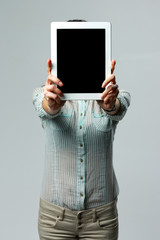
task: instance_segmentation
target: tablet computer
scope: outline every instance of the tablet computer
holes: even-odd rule
[[[58,78],[65,84],[61,87],[58,86],[64,94],[64,98],[60,97],[62,100],[89,99],[93,99],[100,100],[102,93],[104,90],[101,86],[103,82],[111,72],[111,22],[51,22],[51,52],[52,70],[52,74]]]

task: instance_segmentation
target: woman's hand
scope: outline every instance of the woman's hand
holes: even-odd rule
[[[51,74],[52,64],[51,60],[49,59],[47,63],[47,67],[48,77],[43,88],[44,96],[44,100],[45,98],[48,107],[50,111],[50,113],[55,113],[55,111],[59,110],[65,103],[67,101],[62,101],[59,96],[64,97],[63,92],[56,86],[63,86],[63,83],[58,78]]]
[[[110,114],[112,114],[118,112],[120,105],[120,103],[118,99],[117,98],[118,92],[119,94],[118,85],[116,83],[116,79],[114,74],[113,74],[115,67],[116,62],[117,61],[113,60],[111,62],[111,73],[108,77],[102,84],[102,88],[105,88],[108,84],[108,86],[104,91],[101,96],[101,98],[104,100],[97,100],[98,104],[105,110],[107,110],[109,111],[113,109],[115,104],[116,104],[116,108],[117,107],[115,111]]]

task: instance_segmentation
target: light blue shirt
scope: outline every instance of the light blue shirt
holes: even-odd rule
[[[118,123],[124,116],[130,103],[130,94],[123,90],[120,91],[118,97],[120,101],[120,108],[117,114],[113,115],[110,115],[100,107],[96,100],[76,100],[74,101],[68,100],[56,115],[51,115],[46,113],[42,106],[42,101],[44,97],[43,87],[34,89],[33,94],[33,103],[36,111],[41,120],[42,126],[45,132],[45,164],[40,197],[49,202],[73,210],[81,210],[95,207],[106,204],[114,200],[119,195],[119,186],[115,175],[112,158],[113,141],[116,128]]]

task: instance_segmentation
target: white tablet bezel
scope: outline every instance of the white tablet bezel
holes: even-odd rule
[[[105,45],[105,61],[106,65],[105,72],[105,80],[107,77],[111,72],[111,23],[109,22],[51,22],[51,59],[53,66],[52,70],[52,74],[57,77],[57,29],[72,29],[77,28],[81,29],[88,28],[100,28],[105,29],[105,40],[106,38]],[[63,100],[79,100],[83,99],[88,100],[101,100],[101,96],[103,91],[103,88],[101,93],[64,93],[64,98],[60,97],[62,101]]]

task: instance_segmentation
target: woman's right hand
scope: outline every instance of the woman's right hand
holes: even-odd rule
[[[45,83],[45,86],[43,87],[44,97],[45,98],[49,109],[54,112],[54,111],[58,110],[65,104],[66,100],[64,102],[64,100],[62,101],[59,96],[64,97],[63,92],[56,86],[63,86],[63,83],[58,78],[51,74],[52,64],[51,59],[48,59],[47,66],[48,77]]]

